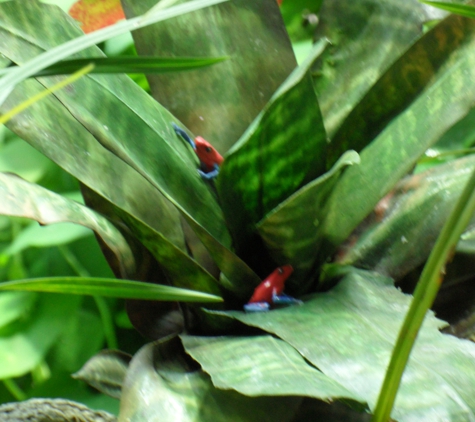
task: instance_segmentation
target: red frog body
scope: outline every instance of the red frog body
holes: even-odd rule
[[[279,267],[275,270],[257,286],[251,298],[248,303],[244,305],[244,309],[249,312],[267,311],[270,307],[271,304],[282,303],[302,303],[301,301],[284,294],[283,292],[286,281],[293,271],[292,265],[285,265]]]
[[[195,145],[195,152],[199,159],[202,165],[208,172],[214,170],[215,166],[220,166],[224,160],[223,158],[210,143],[200,136],[197,136],[194,141]]]
[[[194,141],[191,139],[185,131],[173,123],[173,125],[175,132],[190,144],[200,161],[201,170],[198,170],[199,174],[205,179],[211,179],[216,177],[219,173],[219,168],[224,160],[222,156],[218,152],[210,143],[200,136],[197,136]]]

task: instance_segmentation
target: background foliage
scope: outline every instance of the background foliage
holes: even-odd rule
[[[2,281],[45,277],[43,290],[58,276],[81,283],[118,277],[155,283],[196,291],[180,293],[185,301],[216,301],[197,292],[223,297],[225,303],[180,305],[170,295],[157,302],[17,291],[0,293],[0,401],[5,402],[39,396],[70,398],[118,414],[118,401],[87,389],[82,381],[69,379],[72,372],[102,391],[121,398],[120,420],[175,420],[178,410],[182,420],[302,420],[319,415],[327,420],[365,420],[374,409],[396,338],[411,298],[394,285],[410,293],[438,235],[473,168],[473,142],[474,20],[444,14],[415,0],[340,2],[284,1],[280,7],[273,1],[233,0],[134,31],[133,38],[116,40],[81,51],[74,58],[138,54],[168,57],[198,56],[228,59],[206,68],[134,78],[148,93],[127,76],[90,74],[16,116],[1,131],[0,171],[18,173],[26,182],[5,174],[0,185],[11,209],[3,205],[0,225]],[[473,238],[472,221],[459,242],[434,308],[450,325],[428,314],[403,379],[392,415],[396,420],[470,421],[475,413],[475,348],[471,342],[439,333],[442,327],[463,337],[471,337]],[[0,64],[29,64],[28,59],[82,34],[74,21],[56,7],[35,2],[20,7],[15,1],[0,3]],[[291,264],[295,270],[286,291],[303,299],[305,304],[252,315],[240,311],[259,281],[278,265]],[[196,172],[197,158],[173,131],[172,122],[206,137],[226,157],[216,182],[203,181]],[[33,77],[19,84],[0,108],[3,113],[64,77]],[[146,12],[155,1],[121,2],[128,19]],[[26,283],[3,283],[3,289],[25,289]],[[105,346],[134,354],[98,353]],[[42,228],[24,217],[44,223],[60,222]],[[137,331],[154,342],[147,344]]]

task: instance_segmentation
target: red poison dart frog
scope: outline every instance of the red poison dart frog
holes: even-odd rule
[[[210,179],[214,178],[218,175],[220,166],[224,159],[216,150],[212,145],[203,138],[199,136],[193,141],[184,130],[179,127],[174,123],[172,124],[176,133],[189,143],[200,160],[201,168],[198,172],[205,179]]]
[[[244,310],[248,312],[260,312],[269,310],[271,304],[281,304],[296,303],[301,304],[304,302],[293,298],[283,293],[285,281],[292,274],[293,270],[292,266],[288,265],[284,265],[275,270],[257,286],[249,302],[244,306]]]

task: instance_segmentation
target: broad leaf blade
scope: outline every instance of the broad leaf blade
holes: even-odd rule
[[[85,184],[123,211],[121,217],[143,242],[153,246],[152,251],[171,278],[175,285],[183,287],[192,287],[196,283],[197,288],[217,294],[216,281],[186,255],[179,214],[148,181],[127,165],[123,161],[100,145],[87,129],[76,121],[58,100],[50,96],[13,119],[10,123],[10,127],[38,149],[55,161]],[[44,48],[48,48],[50,42],[55,44],[65,36],[64,31],[69,28],[69,35],[73,37],[77,30],[60,14],[58,9],[35,3],[22,8],[24,13],[29,9],[29,15],[20,15],[25,19],[29,16],[30,20],[22,20],[15,22],[23,25],[20,29],[24,37],[20,38],[13,36],[6,32],[0,39],[0,43],[4,52],[8,51],[21,61],[40,51],[35,45],[24,40],[25,36],[35,42],[39,39]],[[142,98],[146,103],[151,100],[128,79],[116,76],[121,82],[121,95],[131,98],[135,105],[151,120],[158,122],[153,110],[162,110],[155,102],[149,103],[150,109],[144,110],[145,105],[136,104]],[[7,110],[44,88],[34,80],[29,80],[16,89],[2,108]],[[166,131],[172,136],[177,148],[186,160],[189,153],[175,135],[171,126],[167,123]],[[42,15],[44,20],[53,19],[48,33],[44,34],[43,25],[38,23],[37,17]],[[57,39],[49,40],[50,33],[54,33],[54,23],[63,25]],[[91,49],[83,53],[90,56],[99,54],[97,50]],[[188,173],[202,185],[193,169],[189,169]],[[25,121],[35,121],[34,125],[24,124]],[[13,19],[16,9],[8,16]],[[186,164],[181,160],[180,171]],[[192,269],[185,273],[183,267]],[[8,25],[15,32],[11,21]],[[142,127],[148,127],[146,123],[141,122]],[[28,36],[27,29],[33,34]],[[33,27],[27,27],[28,21]],[[35,38],[34,31],[39,31]],[[202,187],[207,193],[207,186]],[[107,82],[107,78],[103,77],[103,81]],[[116,124],[123,127],[122,123]]]
[[[298,188],[321,174],[325,167],[324,159],[326,146],[326,136],[316,97],[308,70],[315,59],[324,49],[326,43],[320,43],[312,51],[306,61],[289,76],[236,145],[229,151],[217,181],[221,202],[238,248],[246,248],[245,243],[254,229],[254,225],[268,212],[293,193]]]
[[[285,342],[270,336],[240,337],[197,337],[182,335],[180,337],[187,353],[199,362],[204,371],[210,375],[214,386],[221,389],[233,389],[244,395],[253,396],[276,396],[289,395],[308,396],[327,401],[331,401],[337,397],[362,401],[360,397],[350,392],[307,363],[298,352]]]
[[[384,208],[383,214],[378,216],[382,220],[371,227],[362,232],[357,242],[349,248],[345,254],[338,259],[342,265],[352,265],[364,268],[370,268],[382,274],[398,279],[414,269],[426,260],[437,238],[444,223],[452,209],[454,203],[460,195],[471,171],[475,168],[475,156],[455,160],[422,173],[403,179],[387,197],[382,200]]]
[[[408,108],[390,123],[380,135],[360,153],[361,164],[348,169],[337,184],[330,197],[325,211],[326,217],[321,226],[324,243],[321,249],[325,251],[319,258],[323,261],[334,250],[334,246],[342,242],[371,211],[379,200],[406,174],[410,171],[420,156],[450,128],[465,117],[473,107],[475,83],[475,59],[473,53],[475,46],[475,22],[467,20],[466,24],[467,34],[463,44],[451,55],[450,59],[437,73],[434,80]]]
[[[288,284],[301,291],[305,287],[300,285],[304,280],[308,286],[311,276],[310,272],[314,265],[318,250],[318,226],[323,218],[322,211],[324,203],[345,167],[359,163],[359,155],[354,151],[347,151],[335,164],[332,169],[313,181],[309,183],[295,193],[268,214],[257,225],[258,231],[276,262],[285,262],[291,264],[295,271]]]
[[[265,105],[274,92],[296,65],[295,60],[276,0],[234,0],[228,2],[133,32],[136,47],[139,54],[145,56],[203,56],[208,57],[229,56],[230,60],[202,70],[180,74],[154,75],[148,77],[153,96],[195,133],[207,139],[223,154],[233,145]],[[155,4],[156,0],[122,0],[127,17],[137,16]]]
[[[25,65],[8,75],[0,79],[0,105],[5,99],[17,84],[44,68],[58,61],[113,37],[141,27],[145,26],[205,7],[228,0],[194,0],[185,5],[181,5],[164,10],[163,8],[157,7],[142,16],[123,22],[117,24],[111,27],[102,29],[91,34],[82,36],[64,43],[32,59]],[[22,14],[23,8],[16,7],[17,11],[13,10],[12,15],[16,20]],[[48,6],[52,15],[57,14],[58,10],[56,7]],[[18,5],[16,1],[11,1],[9,5],[14,7]],[[15,34],[19,35],[23,33],[20,31]],[[1,16],[5,19],[9,16]],[[48,25],[43,28],[49,29]],[[57,35],[52,32],[53,37]]]
[[[50,224],[62,222],[69,222],[82,225],[95,231],[107,245],[114,254],[120,265],[122,276],[134,274],[135,264],[133,254],[121,233],[104,217],[86,207],[52,192],[37,185],[29,183],[14,175],[0,173],[0,188],[6,200],[0,201],[0,214],[34,219],[42,224]]]
[[[200,420],[223,422],[233,421],[240,422],[290,422],[302,398],[297,397],[260,397],[250,398],[231,391],[220,390],[213,387],[208,375],[191,366],[177,337],[144,346],[132,359],[122,391],[121,408],[119,422],[141,422],[158,420],[166,422],[176,421],[179,414],[179,421],[188,422]]]
[[[9,290],[63,293],[81,295],[97,295],[107,297],[153,300],[190,302],[222,302],[222,298],[209,294],[167,286],[128,280],[91,277],[48,277],[6,282],[0,284],[0,290],[4,291]]]
[[[261,314],[246,314],[242,312],[234,312],[226,314],[246,324],[257,327],[276,335],[297,349],[301,354],[326,375],[367,401],[370,408],[374,407],[395,340],[411,299],[392,286],[392,280],[373,273],[355,270],[347,276],[331,291],[308,298],[303,306],[294,306]],[[392,417],[400,421],[424,421],[469,420],[475,416],[475,388],[472,381],[475,374],[475,365],[473,358],[475,347],[473,343],[442,334],[437,330],[445,324],[429,314],[420,333],[404,376]]]
[[[253,272],[247,269],[233,268],[237,265],[244,266],[241,262],[229,249],[231,240],[226,228],[221,210],[212,192],[199,176],[196,170],[195,156],[175,133],[171,124],[174,119],[169,113],[126,77],[109,77],[98,75],[92,75],[73,88],[61,91],[56,94],[61,103],[66,106],[67,111],[57,110],[56,113],[71,114],[87,129],[87,145],[82,149],[93,155],[90,151],[95,149],[94,154],[104,154],[104,150],[94,141],[99,141],[103,146],[122,160],[115,160],[106,154],[110,161],[120,161],[123,168],[125,162],[144,178],[140,181],[149,188],[155,187],[176,206],[190,220],[196,225],[201,226],[200,232],[204,238],[208,238],[218,246],[220,255],[231,254],[233,258],[232,263],[221,266],[223,271],[230,267],[234,269],[226,274],[234,285],[238,286]],[[145,213],[149,214],[153,222],[148,225],[160,224],[160,231],[170,231],[170,224],[164,219],[160,221],[154,213],[158,208],[172,215],[175,222],[172,226],[173,231],[177,225],[177,219],[159,193],[143,192],[147,197],[144,203],[137,202],[134,216]],[[27,56],[38,50],[33,44],[21,42],[18,38],[13,37],[10,43],[5,44],[5,55],[15,55],[17,61],[24,60],[18,49],[10,44],[21,43],[21,53]],[[69,36],[73,36],[77,29],[63,19],[61,37],[67,37],[64,33],[67,27],[70,32]],[[119,179],[124,181],[133,197],[129,199],[132,203],[137,201],[134,189],[129,185],[130,181],[120,174]],[[93,183],[85,180],[84,169],[78,169],[82,174],[81,181],[97,191],[95,184],[100,183],[93,177]],[[34,20],[31,28],[22,28],[22,31],[39,32],[37,36],[44,35]],[[62,38],[51,40],[45,35],[40,44],[47,49],[47,43],[57,43]],[[29,11],[31,20],[34,14],[41,14],[41,9],[36,9],[39,5],[33,5]],[[149,195],[158,201],[155,205],[145,206],[145,202],[151,202]],[[54,78],[42,78],[42,83],[48,86]],[[115,187],[108,187],[106,192],[102,191],[101,195],[108,196]],[[25,130],[24,126],[13,121],[11,125],[18,125],[20,130]],[[99,54],[96,50],[82,53],[87,55]],[[170,249],[166,243],[163,247],[168,255]],[[77,168],[78,162],[65,163]],[[35,141],[37,133],[29,134]],[[51,145],[44,151],[48,156]],[[124,172],[133,173],[129,167]],[[58,24],[55,19],[50,25]],[[118,174],[114,165],[113,173]],[[34,38],[31,34],[29,38],[34,42]],[[59,158],[58,163],[65,166]],[[136,173],[132,178],[138,180]],[[27,90],[25,96],[32,93]],[[109,182],[113,176],[109,173]],[[30,86],[28,81],[23,86]],[[94,138],[90,138],[89,134],[93,134]],[[84,158],[89,162],[89,156]],[[139,192],[144,190],[139,187]]]
[[[448,60],[452,52],[462,44],[473,30],[473,24],[468,20],[453,16],[444,20],[420,38],[384,72],[362,99],[353,107],[332,138],[332,146],[327,157],[327,162],[330,166],[339,156],[342,152],[350,148],[359,152],[364,147],[382,131],[389,121],[409,106],[425,86],[429,84],[439,68]]]
[[[323,2],[319,15],[320,22],[317,31],[316,37],[327,38],[333,45],[324,56],[315,78],[320,105],[328,133],[332,137],[344,118],[351,112],[368,90],[409,45],[422,35],[423,22],[434,18],[427,9],[429,9],[416,0],[390,0],[382,2],[375,0],[367,0],[355,2],[348,0],[341,0],[337,2]],[[350,146],[336,154],[335,160],[344,150],[354,148]]]

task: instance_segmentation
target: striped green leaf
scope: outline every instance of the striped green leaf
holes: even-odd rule
[[[242,137],[229,152],[223,165],[217,184],[221,203],[239,250],[243,250],[257,222],[272,209],[306,183],[323,173],[325,165],[326,136],[316,97],[308,70],[313,62],[321,53],[325,46],[325,41],[317,44],[305,62],[290,75]]]

